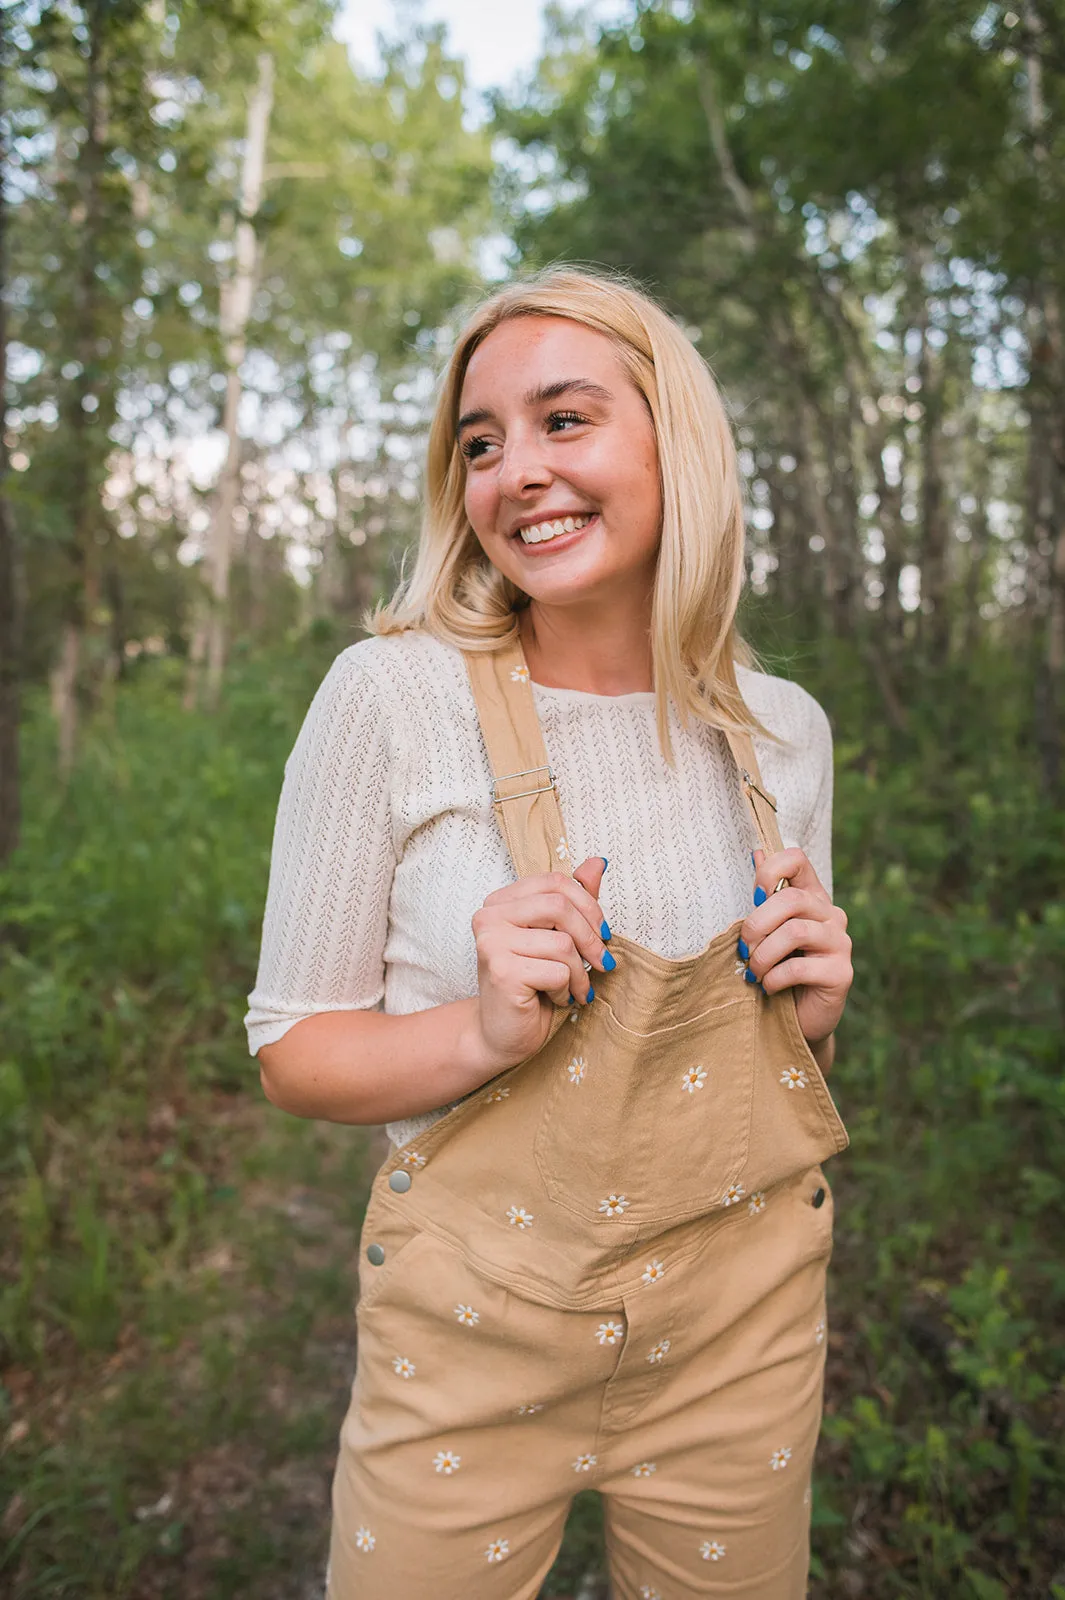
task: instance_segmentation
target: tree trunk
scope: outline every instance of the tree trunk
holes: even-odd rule
[[[8,457],[3,426],[0,418],[0,866],[11,856],[18,842],[20,831],[19,747],[20,711],[20,678],[19,663],[21,636],[13,524],[6,496]],[[0,14],[0,395],[6,394],[6,366],[7,212],[5,187],[7,122],[2,101],[8,67],[8,42],[5,18]]]
[[[241,370],[246,355],[247,335],[258,266],[258,242],[255,230],[255,217],[261,201],[267,140],[273,100],[274,65],[269,52],[258,56],[258,82],[249,102],[233,275],[221,286],[220,329],[225,344],[226,390],[223,420],[227,448],[217,489],[205,564],[210,597],[192,644],[191,663],[192,680],[186,703],[197,698],[196,684],[202,663],[206,664],[206,700],[212,708],[218,703],[225,666],[228,636],[228,594],[233,541],[233,514],[238,502],[241,464],[238,425],[242,389]]]

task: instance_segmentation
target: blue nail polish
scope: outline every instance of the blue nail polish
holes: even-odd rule
[[[766,890],[760,886],[756,886],[753,897],[753,902],[755,907],[759,907],[767,900],[768,896]]]
[[[748,968],[744,972],[745,981],[752,984],[757,984],[759,981],[754,973]]]
[[[604,865],[604,872],[608,866],[608,860],[605,856],[601,858]]]
[[[603,920],[601,924],[600,933],[604,941],[609,941],[611,938],[611,931],[606,920]]]
[[[605,970],[610,971],[614,970],[617,964],[615,959],[609,951],[604,953],[603,962]]]
[[[592,1002],[595,997],[595,993],[594,988],[590,987],[586,998],[588,1003]]]
[[[568,1002],[572,1004],[574,1001],[574,997],[571,991],[568,995]]]
[[[750,951],[745,941],[741,937],[737,944],[737,952],[740,958],[745,961],[749,959]]]
[[[761,994],[767,998],[769,997],[763,985],[760,981],[758,985]]]
[[[756,864],[754,852],[752,851],[750,856],[752,867],[756,868]]]

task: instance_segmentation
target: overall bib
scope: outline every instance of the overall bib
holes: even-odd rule
[[[558,1009],[542,1049],[480,1088],[384,1163],[373,1184],[361,1240],[357,1367],[334,1479],[327,1600],[534,1600],[555,1557],[573,1493],[593,1487],[602,1493],[614,1600],[686,1600],[709,1595],[798,1600],[806,1593],[811,1465],[822,1412],[826,1271],[831,1250],[832,1199],[819,1164],[849,1142],[816,1061],[801,1033],[791,991],[768,998],[742,977],[736,922],[695,955],[670,960],[615,934],[616,970],[594,975],[596,998],[588,1007]],[[522,649],[517,641],[493,653],[464,653],[494,778],[493,801],[518,876],[572,868]],[[765,796],[749,736],[728,737],[759,841],[768,853],[782,848],[771,797]]]

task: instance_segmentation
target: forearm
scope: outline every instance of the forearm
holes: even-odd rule
[[[274,1044],[263,1046],[258,1053],[264,1093],[274,1105],[297,1116],[347,1124],[372,1125],[401,1120],[439,1108],[466,1095],[503,1069],[485,1056],[476,1028],[478,999],[474,997],[404,1015],[362,1011],[325,1012],[301,1020]]]

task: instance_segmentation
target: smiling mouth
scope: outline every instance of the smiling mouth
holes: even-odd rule
[[[548,520],[519,529],[516,536],[527,546],[536,546],[552,542],[571,534],[582,531],[595,519],[596,513],[584,513],[578,515]]]

